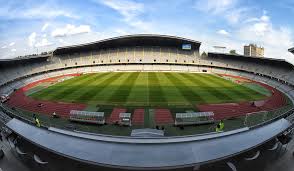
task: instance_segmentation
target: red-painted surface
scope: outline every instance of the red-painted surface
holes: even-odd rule
[[[140,125],[144,124],[144,109],[136,109],[133,114],[132,121],[132,123],[136,125]]]
[[[171,113],[170,110],[166,109],[155,109],[155,123],[158,124],[170,124],[174,123],[174,121]]]
[[[227,118],[240,116],[245,115],[249,113],[261,111],[267,111],[279,108],[286,105],[286,100],[284,94],[278,90],[268,85],[258,82],[253,81],[243,77],[227,75],[222,76],[228,76],[242,80],[250,81],[260,85],[266,88],[272,92],[272,96],[271,96],[264,100],[257,103],[262,105],[257,106],[252,104],[252,102],[233,103],[219,104],[210,104],[196,105],[200,111],[211,111],[215,114],[214,119],[223,119]],[[85,104],[69,103],[55,102],[49,101],[35,100],[25,95],[25,91],[29,90],[31,88],[36,86],[41,83],[48,82],[55,82],[59,79],[66,76],[78,76],[81,74],[70,74],[46,79],[31,83],[23,87],[16,91],[10,96],[10,100],[7,102],[8,106],[20,108],[29,111],[38,113],[51,115],[54,112],[63,117],[68,117],[71,110],[83,110],[87,107]],[[167,109],[155,109],[155,120],[156,124],[170,124],[174,123],[174,121],[171,112]],[[144,109],[136,109],[133,114],[132,121],[135,124],[144,124]],[[123,113],[127,111],[126,109],[118,108],[114,108],[110,116],[107,120],[108,123],[113,123],[119,120],[119,113]],[[42,107],[37,106],[42,103]]]
[[[62,117],[68,117],[71,110],[82,110],[86,108],[86,104],[68,103],[55,102],[40,100],[36,100],[25,95],[25,91],[29,90],[31,88],[36,86],[41,83],[48,82],[53,82],[60,78],[67,76],[77,76],[81,74],[71,74],[69,75],[65,75],[46,79],[31,83],[17,90],[10,96],[10,100],[6,103],[9,105],[7,106],[20,108],[25,110],[42,114],[46,114],[50,115],[54,112]],[[41,102],[42,106],[40,107],[39,105]]]
[[[119,121],[119,114],[121,113],[125,113],[127,110],[123,108],[114,108],[110,116],[107,120],[107,123],[114,123]]]
[[[252,81],[251,79],[251,81],[264,87],[273,93],[273,94],[262,102],[258,102],[259,104],[263,104],[257,106],[252,104],[253,102],[232,103],[220,104],[207,104],[199,105],[197,106],[200,111],[210,111],[214,112],[214,118],[218,120],[218,119],[222,119],[241,116],[246,114],[249,113],[263,111],[268,111],[282,107],[286,105],[287,103],[286,99],[283,93],[276,89],[268,85],[258,82]],[[236,76],[225,75],[225,76],[229,76],[234,78],[247,79],[242,77]]]

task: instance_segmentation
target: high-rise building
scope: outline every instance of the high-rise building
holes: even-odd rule
[[[264,57],[264,48],[262,47],[258,47],[257,45],[253,44],[248,44],[250,45],[245,45],[244,48],[244,54],[245,56],[260,57]]]

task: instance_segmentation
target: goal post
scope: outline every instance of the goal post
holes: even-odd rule
[[[261,111],[257,112],[247,113],[245,117],[244,124],[246,126],[252,126],[262,122],[265,122],[267,120],[268,112],[269,111]]]

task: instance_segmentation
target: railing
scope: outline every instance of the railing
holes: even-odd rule
[[[268,115],[265,119],[264,116],[260,117],[256,117],[254,123],[250,124],[248,122],[245,124],[246,117],[244,116],[238,118],[230,119],[226,120],[225,123],[226,126],[225,131],[231,131],[236,129],[245,128],[254,129],[265,125],[273,122],[282,118],[287,118],[291,116],[294,116],[294,108],[291,107],[293,106],[286,106],[282,108],[281,108],[271,111],[268,112],[269,117]],[[94,132],[88,129],[82,128],[81,129],[81,125],[75,123],[69,124],[71,125],[65,124],[59,124],[53,123],[45,119],[39,118],[40,121],[43,128],[47,129],[50,127],[54,127],[66,130],[81,132],[88,132],[91,134],[95,134],[101,136],[110,136],[109,134],[105,133]],[[12,109],[4,105],[0,104],[0,108],[3,112],[9,116],[8,118],[7,116],[6,123],[7,122],[12,118],[16,118],[25,122],[32,124],[34,124],[32,117],[32,115],[24,115],[23,112],[22,112],[17,109]],[[178,136],[172,136],[174,135],[167,136],[170,137],[193,136],[197,136],[206,134],[215,133],[214,125],[212,125],[210,129],[206,130],[208,131],[204,133],[192,134],[185,134]],[[236,126],[230,126],[230,122],[235,122],[237,119],[240,123],[244,123]],[[264,112],[260,114],[264,115]],[[115,137],[116,135],[111,134]],[[46,116],[41,116],[44,117]]]

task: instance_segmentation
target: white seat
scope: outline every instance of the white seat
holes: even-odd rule
[[[244,158],[245,160],[250,161],[254,160],[258,158],[260,154],[260,151],[257,151],[255,155],[251,157],[248,158]]]
[[[18,146],[16,146],[16,152],[20,155],[25,155],[28,154],[20,150]]]
[[[277,149],[279,144],[276,142],[273,146],[273,147],[267,150],[272,151],[273,151]]]
[[[231,162],[227,162],[227,164],[231,169],[233,171],[237,171],[237,169],[235,165]]]
[[[40,157],[34,154],[33,159],[34,157],[35,162],[42,165],[48,164],[48,162],[43,161],[39,158]]]

